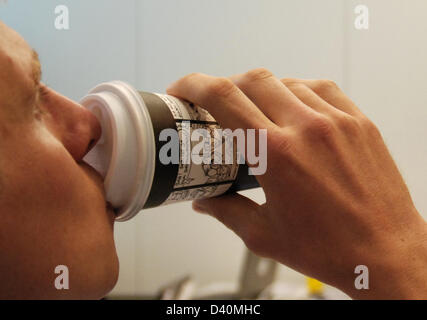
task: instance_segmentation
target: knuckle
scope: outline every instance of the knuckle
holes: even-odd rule
[[[269,148],[273,153],[275,155],[279,158],[279,162],[281,160],[288,155],[289,155],[292,149],[292,145],[290,137],[286,134],[280,132],[275,134],[269,135],[269,139],[268,143],[270,147]]]
[[[244,74],[242,82],[245,83],[250,83],[260,81],[273,77],[273,73],[268,70],[264,68],[258,68],[249,71],[245,74]]]
[[[327,92],[339,90],[339,86],[333,81],[331,80],[319,80],[315,83],[314,87],[314,91],[320,93],[325,93]]]
[[[247,230],[246,234],[245,234],[243,239],[248,249],[256,254],[261,255],[262,255],[264,248],[263,249],[262,239],[259,235],[259,232],[253,228],[249,229],[251,230]]]
[[[327,138],[332,136],[334,126],[333,125],[332,121],[328,118],[325,116],[321,115],[319,116],[314,116],[311,120],[307,121],[307,125],[305,127],[305,131],[310,135],[311,135],[322,138]]]
[[[351,116],[347,115],[342,115],[335,119],[334,121],[339,130],[345,133],[352,135],[358,134],[360,131],[360,125],[358,121],[356,119]]]
[[[302,92],[308,89],[308,86],[303,83],[297,82],[289,82],[291,83],[287,83],[286,86],[287,88],[294,92]]]
[[[232,81],[226,78],[218,78],[214,80],[208,85],[206,92],[209,97],[213,96],[217,97],[228,98],[231,94],[235,92],[236,88],[236,87]]]
[[[199,79],[203,76],[202,75],[201,73],[194,72],[189,74],[185,76],[184,76],[183,80],[186,81],[190,81]]]
[[[297,79],[293,78],[281,78],[280,81],[285,84],[298,82]]]
[[[364,116],[358,120],[359,126],[362,128],[363,132],[367,133],[369,136],[376,137],[381,137],[381,134],[379,129],[370,119],[365,116]]]

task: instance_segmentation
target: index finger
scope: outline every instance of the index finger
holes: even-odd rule
[[[207,110],[223,127],[233,129],[241,128],[242,129],[247,129],[251,128],[256,129],[267,128],[274,125],[261,110],[228,78],[220,78],[198,73],[193,73],[182,78],[167,88],[167,93],[194,103]]]

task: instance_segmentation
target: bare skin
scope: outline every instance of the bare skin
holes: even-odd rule
[[[321,80],[278,79],[266,69],[257,69],[231,78],[219,78],[201,74],[188,75],[170,86],[167,93],[194,102],[205,108],[226,128],[251,128],[268,130],[268,169],[265,175],[257,177],[266,194],[266,203],[261,206],[240,195],[234,195],[194,202],[192,207],[197,211],[212,215],[235,232],[251,250],[260,255],[274,259],[298,271],[341,289],[354,299],[427,299],[427,225],[414,206],[407,188],[377,128],[333,82]],[[355,290],[355,267],[359,265],[365,265],[369,268],[370,290]]]
[[[101,134],[100,126],[95,117],[81,106],[40,83],[40,65],[36,55],[18,34],[0,22],[0,235],[0,299],[97,299],[102,297],[114,287],[118,276],[118,261],[113,236],[114,213],[106,207],[102,181],[96,172],[81,160]],[[69,268],[70,290],[57,291],[53,282],[57,276],[54,272],[57,265],[65,265]]]

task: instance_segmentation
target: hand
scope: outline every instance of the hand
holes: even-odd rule
[[[268,168],[265,175],[257,177],[266,194],[266,203],[261,206],[238,194],[195,202],[193,206],[196,211],[210,214],[234,231],[255,254],[274,259],[300,272],[341,289],[354,298],[427,298],[427,225],[415,208],[407,188],[377,128],[333,82],[324,80],[278,79],[266,69],[256,69],[245,74],[226,78],[218,78],[201,74],[190,74],[169,87],[168,93],[195,103],[208,110],[224,128],[268,129]],[[356,290],[354,284],[357,275],[354,271],[357,265],[366,265],[369,269],[370,290]]]

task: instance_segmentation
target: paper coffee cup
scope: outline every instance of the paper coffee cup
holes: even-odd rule
[[[161,141],[160,137],[163,130],[174,130],[178,133],[180,148],[186,147],[191,153],[194,146],[188,136],[195,129],[206,129],[207,133],[221,128],[213,117],[205,110],[195,105],[172,96],[138,91],[128,84],[120,81],[114,81],[99,85],[81,100],[82,105],[95,114],[102,126],[102,135],[98,143],[88,154],[84,160],[97,170],[103,177],[107,200],[118,212],[117,221],[127,221],[144,209],[151,208],[182,201],[219,196],[227,192],[232,192],[259,187],[255,177],[248,174],[248,166],[240,165],[235,161],[231,164],[202,163],[198,164],[184,160],[181,153],[176,163],[164,164],[159,153],[168,141]],[[237,150],[233,147],[233,158],[237,161]]]

